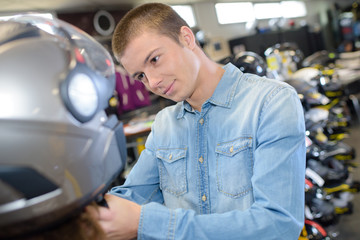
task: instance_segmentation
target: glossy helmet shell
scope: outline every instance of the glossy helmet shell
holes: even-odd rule
[[[0,239],[22,234],[51,225],[82,209],[85,205],[101,196],[115,177],[119,174],[124,165],[124,140],[123,129],[113,117],[108,117],[104,111],[114,90],[114,67],[110,56],[103,47],[84,32],[59,20],[44,19],[36,17],[21,17],[0,22],[0,188],[2,192],[0,196]],[[78,107],[85,103],[93,104],[90,112]],[[90,86],[91,91],[83,90]]]
[[[241,52],[236,55],[233,59],[233,64],[243,72],[246,73],[250,73],[255,74],[261,76],[266,76],[267,70],[267,65],[264,60],[261,56],[253,52],[247,51],[243,52]]]

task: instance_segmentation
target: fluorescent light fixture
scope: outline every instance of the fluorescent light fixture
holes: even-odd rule
[[[215,8],[219,24],[225,24],[238,23],[251,21],[255,19],[254,9],[253,8],[253,4],[250,2],[236,2],[232,3],[219,3],[215,4]]]
[[[263,19],[280,18],[283,16],[282,9],[280,5],[280,3],[260,3],[258,4],[254,4],[254,10],[256,18],[257,19]]]
[[[290,18],[303,17],[307,15],[307,12],[306,7],[304,2],[298,1],[282,1],[281,4],[282,13],[284,18]]]
[[[304,2],[296,1],[281,1],[283,2],[265,3],[254,4],[254,10],[256,18],[257,19],[263,19],[280,18],[284,17],[285,18],[291,18],[302,17],[306,16],[307,12],[306,10],[305,3]]]
[[[190,28],[196,26],[196,22],[192,6],[190,5],[175,5],[171,6],[180,16],[182,18],[186,21]]]

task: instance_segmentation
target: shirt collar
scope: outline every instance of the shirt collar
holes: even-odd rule
[[[221,107],[230,108],[236,89],[238,83],[243,73],[236,67],[233,64],[229,63],[222,67],[225,71],[214,92],[212,96],[204,103],[209,102],[213,104]],[[194,111],[190,104],[185,101],[182,101],[182,106],[179,111],[178,118],[184,117],[185,111],[191,112],[195,112]]]

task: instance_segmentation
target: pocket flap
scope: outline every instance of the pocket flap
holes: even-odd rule
[[[252,139],[251,137],[242,137],[231,141],[220,143],[217,144],[216,149],[216,153],[228,156],[232,156],[243,150],[247,149],[247,148],[251,147]]]
[[[185,157],[186,155],[186,148],[168,148],[166,149],[158,149],[156,152],[156,157],[170,163],[176,161]]]

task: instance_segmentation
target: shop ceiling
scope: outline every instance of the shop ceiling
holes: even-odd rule
[[[188,4],[202,2],[221,2],[240,1],[244,1],[271,2],[277,0],[151,0],[85,0],[0,0],[0,14],[9,13],[17,13],[27,11],[37,11],[42,12],[46,11],[69,12],[75,12],[110,8],[120,8],[123,6],[128,6],[132,7],[143,3],[156,1],[165,3],[170,4]],[[355,1],[353,0],[332,0],[340,3]],[[303,0],[306,1],[316,1],[314,0]]]

